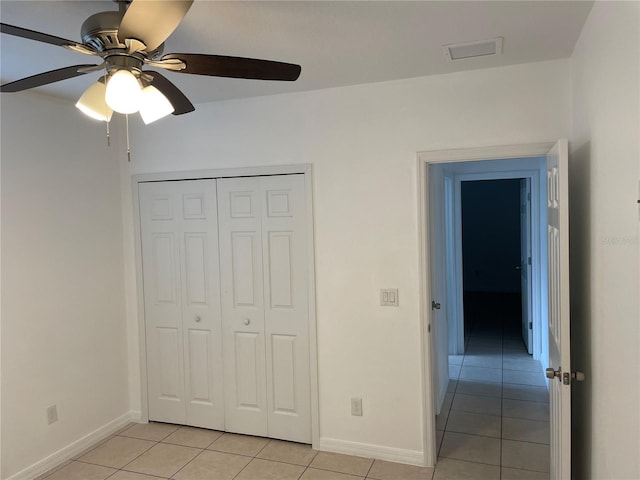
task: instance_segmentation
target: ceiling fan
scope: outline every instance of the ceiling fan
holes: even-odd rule
[[[194,111],[195,107],[179,89],[164,76],[155,70],[143,70],[147,67],[164,69],[178,73],[261,80],[295,81],[302,71],[299,65],[259,59],[201,54],[173,53],[162,55],[165,41],[177,27],[191,7],[193,0],[112,0],[119,5],[119,10],[95,13],[84,21],[81,28],[82,43],[11,25],[0,23],[2,33],[63,47],[83,54],[101,57],[103,63],[74,65],[42,73],[1,85],[0,92],[18,92],[93,72],[104,72],[103,76],[86,90],[76,105],[82,111],[93,118],[109,121],[113,112],[128,114],[139,111],[143,120],[147,124],[169,114],[180,115]]]

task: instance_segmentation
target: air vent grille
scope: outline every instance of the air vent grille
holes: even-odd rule
[[[497,37],[495,38],[486,40],[462,43],[444,45],[443,47],[446,58],[451,61],[484,56],[501,55],[502,51],[503,37]]]

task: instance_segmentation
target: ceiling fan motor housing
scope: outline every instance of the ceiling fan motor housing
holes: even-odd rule
[[[87,18],[83,23],[81,29],[81,37],[84,44],[92,48],[97,52],[101,53],[119,49],[127,49],[126,45],[118,37],[118,32],[124,13],[120,11],[107,11],[94,14]],[[150,52],[146,52],[146,58],[155,58],[162,54],[164,45],[163,43],[157,48]]]
[[[90,46],[100,53],[110,49],[121,48],[125,48],[125,45],[120,43],[117,36],[119,27],[123,14],[117,11],[107,11],[105,12],[100,12],[89,17],[83,22],[81,29],[81,37],[84,44]]]

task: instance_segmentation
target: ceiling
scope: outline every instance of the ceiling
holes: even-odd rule
[[[230,99],[304,91],[540,61],[570,57],[583,25],[593,5],[591,1],[242,1],[218,1],[196,0],[180,25],[165,43],[165,53],[205,53],[266,59],[301,64],[302,75],[295,83],[215,78],[166,72],[166,76],[180,88],[194,104]],[[100,11],[118,9],[113,1],[61,1],[0,0],[0,18],[2,22],[44,32],[80,42],[80,26],[87,17]],[[76,64],[90,63],[95,59],[58,47],[4,34],[0,38],[0,79],[4,83],[45,71]],[[441,45],[488,39],[503,36],[503,55],[447,61]],[[75,100],[100,74],[95,73],[37,88],[41,92]]]

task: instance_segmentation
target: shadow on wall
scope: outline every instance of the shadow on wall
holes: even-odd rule
[[[590,298],[591,300],[591,263],[590,259],[591,241],[591,220],[590,216],[591,206],[591,143],[587,142],[571,152],[569,163],[570,253],[571,364],[572,370],[582,370],[586,377],[584,382],[577,382],[572,384],[572,477],[578,479],[591,478],[590,449],[592,433],[592,387],[591,348],[592,342]]]

